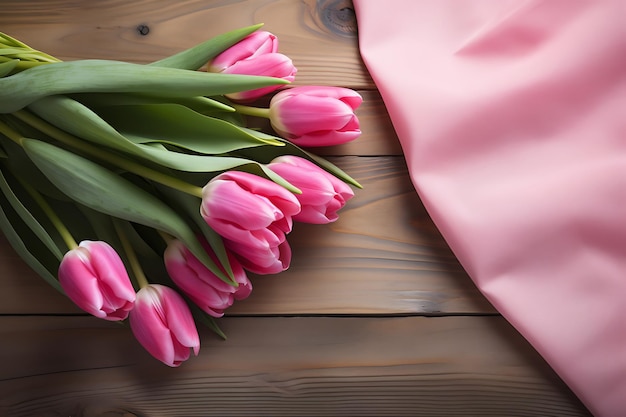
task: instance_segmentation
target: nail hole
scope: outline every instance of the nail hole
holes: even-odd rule
[[[149,34],[150,30],[150,29],[147,25],[143,24],[141,24],[136,27],[137,31],[140,35],[145,36]]]

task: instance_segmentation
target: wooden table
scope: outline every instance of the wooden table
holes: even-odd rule
[[[219,33],[260,22],[279,37],[281,52],[291,56],[299,70],[296,83],[346,86],[361,92],[365,102],[358,111],[364,133],[358,141],[321,152],[365,185],[343,211],[339,222],[325,226],[298,225],[289,237],[294,253],[291,269],[276,276],[253,277],[254,295],[233,307],[219,323],[230,338],[223,342],[207,329],[201,329],[201,353],[178,368],[169,368],[152,359],[135,340],[127,327],[86,316],[26,267],[4,238],[0,236],[0,416],[60,416],[368,416],[586,416],[588,412],[532,347],[502,318],[477,290],[434,226],[410,183],[401,149],[381,99],[359,56],[354,12],[349,1],[280,0],[216,1],[137,0],[130,2],[118,0],[2,0],[0,30],[62,59],[105,58],[147,62],[169,55]]]

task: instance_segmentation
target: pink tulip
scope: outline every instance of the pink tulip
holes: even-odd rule
[[[347,88],[324,86],[302,86],[287,89],[280,91],[271,99],[269,115],[271,124],[276,133],[298,145],[305,147],[330,146],[345,143],[355,139],[361,134],[359,121],[354,112],[362,102],[362,97],[356,92]]]
[[[192,301],[208,314],[214,317],[220,317],[224,315],[224,310],[231,306],[235,300],[241,300],[247,298],[252,290],[252,286],[243,268],[232,254],[228,253],[228,256],[235,280],[240,285],[236,287],[223,281],[206,267],[189,250],[180,240],[171,240],[164,253],[164,259],[167,271],[174,282]],[[202,243],[205,249],[214,262],[218,263],[218,258],[204,239]]]
[[[290,232],[293,224],[292,217],[300,211],[301,206],[294,194],[272,181],[250,173],[235,171],[227,171],[213,178],[203,189],[203,198],[201,208],[201,214],[209,226],[224,238],[226,246],[236,254],[243,266],[253,272],[260,271],[270,271],[280,272],[288,267],[291,252],[286,244],[286,234]]]
[[[297,70],[290,58],[278,52],[278,41],[276,36],[266,31],[256,31],[215,57],[209,64],[208,71],[213,72],[232,74],[265,76],[285,79],[290,82],[294,80]],[[280,85],[275,85],[252,90],[228,94],[227,97],[237,102],[251,102],[278,89]]]
[[[294,220],[307,223],[322,224],[333,222],[338,219],[337,211],[343,207],[347,201],[353,197],[354,193],[348,185],[317,165],[303,158],[290,155],[283,155],[272,160],[268,167],[273,171],[301,190],[302,194],[295,194],[302,207],[301,212],[293,216]]]
[[[212,72],[221,72],[234,65],[242,60],[253,58],[270,53],[276,53],[278,50],[278,40],[275,35],[267,31],[255,31],[237,43],[216,56],[209,64],[209,70]]]
[[[78,247],[67,252],[60,263],[58,274],[60,284],[69,298],[81,309],[99,318],[111,321],[118,321],[126,319],[135,302],[135,293],[124,265],[116,251],[105,241],[81,241]]]
[[[176,367],[190,357],[190,348],[197,356],[200,346],[199,336],[190,310],[181,295],[169,287],[157,284],[151,284],[139,290],[134,307],[129,316],[131,330],[141,345],[154,357],[169,366]]]

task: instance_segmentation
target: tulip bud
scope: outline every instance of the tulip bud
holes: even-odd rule
[[[272,170],[303,192],[295,195],[302,207],[301,211],[293,216],[294,220],[307,223],[322,224],[333,222],[338,219],[337,211],[345,205],[346,201],[353,197],[354,193],[348,185],[317,165],[303,158],[291,155],[283,155],[272,160],[268,166]]]
[[[270,104],[269,116],[271,125],[277,134],[299,146],[308,147],[331,146],[348,142],[355,139],[361,134],[359,121],[354,112],[362,102],[362,97],[356,92],[347,88],[324,86],[301,86],[287,89],[280,91],[271,99]]]
[[[61,261],[58,272],[59,282],[68,297],[81,309],[99,318],[111,321],[119,321],[127,318],[135,300],[135,293],[124,265],[116,251],[105,241],[81,241],[78,247],[67,252]]]
[[[285,79],[290,82],[294,80],[297,70],[290,58],[277,52],[278,48],[278,41],[276,36],[266,31],[258,31],[249,35],[214,58],[208,65],[208,72],[232,74],[265,76]],[[252,90],[228,94],[226,96],[233,101],[248,102],[255,100],[278,89],[280,85],[275,85]]]
[[[231,253],[228,253],[228,257],[235,281],[240,285],[234,286],[226,283],[212,272],[190,252],[188,248],[179,240],[170,240],[164,254],[164,260],[168,273],[178,288],[206,313],[214,317],[220,317],[224,315],[224,310],[231,306],[235,300],[241,300],[247,298],[252,290],[252,286],[243,268]],[[219,265],[217,257],[204,239],[202,244],[213,261]]]
[[[190,310],[183,298],[174,289],[158,284],[151,284],[144,287],[137,292],[135,306],[129,317],[130,327],[138,342],[154,357],[169,366],[176,367],[190,357],[190,348],[197,356],[200,346],[199,336]]]
[[[203,189],[203,198],[201,208],[201,214],[209,226],[224,238],[227,248],[232,250],[245,268],[255,273],[275,273],[288,268],[291,252],[286,244],[286,234],[292,230],[292,217],[300,211],[301,207],[294,194],[272,181],[250,173],[235,171],[227,171],[213,178]]]

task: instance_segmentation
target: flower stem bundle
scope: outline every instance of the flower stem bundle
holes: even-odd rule
[[[136,338],[157,360],[176,367],[200,349],[195,322],[204,322],[222,336],[215,322],[234,301],[246,299],[253,289],[248,274],[276,274],[288,268],[292,252],[286,239],[295,222],[326,223],[337,220],[337,213],[354,194],[351,187],[361,187],[350,175],[304,147],[336,145],[356,138],[361,132],[354,112],[362,98],[352,90],[329,87],[289,87],[297,71],[291,60],[277,52],[278,38],[256,25],[224,33],[170,57],[148,64],[89,59],[63,62],[0,32],[0,227],[12,246],[34,271],[91,315],[113,321],[129,321]],[[268,117],[274,130],[264,131],[248,127],[249,117]],[[278,97],[269,108],[254,107],[255,100],[271,93]]]

